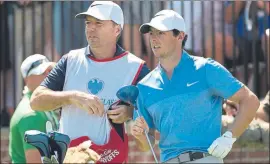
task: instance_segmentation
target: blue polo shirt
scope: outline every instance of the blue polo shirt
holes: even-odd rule
[[[236,93],[243,85],[243,84],[236,79],[220,64],[211,59],[207,59],[200,57],[190,56],[187,52],[183,51],[181,60],[174,70],[171,80],[170,81],[161,66],[158,66],[137,84],[140,92],[137,103],[139,111],[146,120],[150,128],[157,129],[160,133],[160,138],[159,145],[161,152],[160,160],[163,162],[178,156],[181,153],[188,151],[192,151],[207,152],[207,148],[211,145],[214,140],[221,135],[221,126],[222,104],[223,98],[227,99]]]

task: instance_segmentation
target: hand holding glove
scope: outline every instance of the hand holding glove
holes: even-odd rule
[[[213,156],[220,158],[224,158],[230,151],[233,145],[233,144],[236,140],[236,138],[232,138],[232,134],[229,130],[222,135],[222,136],[218,138],[212,143],[208,149],[208,153],[212,155]]]
[[[100,157],[96,152],[89,148],[91,145],[91,141],[86,141],[76,147],[70,148],[68,149],[63,163],[93,163],[97,162],[100,158]]]

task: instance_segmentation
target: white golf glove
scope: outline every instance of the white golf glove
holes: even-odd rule
[[[208,153],[212,155],[213,156],[220,158],[224,158],[230,151],[233,145],[233,144],[236,140],[236,138],[232,138],[232,134],[229,130],[222,135],[222,136],[218,138],[212,143],[208,149]]]

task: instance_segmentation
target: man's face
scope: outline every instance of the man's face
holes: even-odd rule
[[[91,47],[91,48],[106,47],[106,45],[116,43],[117,37],[121,32],[121,27],[113,22],[114,21],[106,20],[100,20],[90,16],[87,16],[85,22],[85,32],[88,43]]]
[[[159,58],[165,58],[172,54],[175,50],[177,48],[175,47],[180,45],[179,42],[178,38],[174,36],[172,31],[160,31],[156,29],[151,27],[149,32],[150,40],[151,47],[153,51],[155,56]]]
[[[53,66],[49,66],[43,74],[39,75],[31,75],[25,78],[25,80],[26,84],[29,89],[29,90],[34,91],[43,81],[49,73],[52,70]]]

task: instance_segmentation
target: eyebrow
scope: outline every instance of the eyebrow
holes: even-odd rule
[[[85,17],[85,21],[93,21],[93,20],[101,22],[103,21],[96,18],[92,17],[94,18],[91,20],[87,20]]]
[[[155,32],[153,31],[158,32],[163,32],[159,30],[152,27],[150,27],[149,31],[151,32]]]

